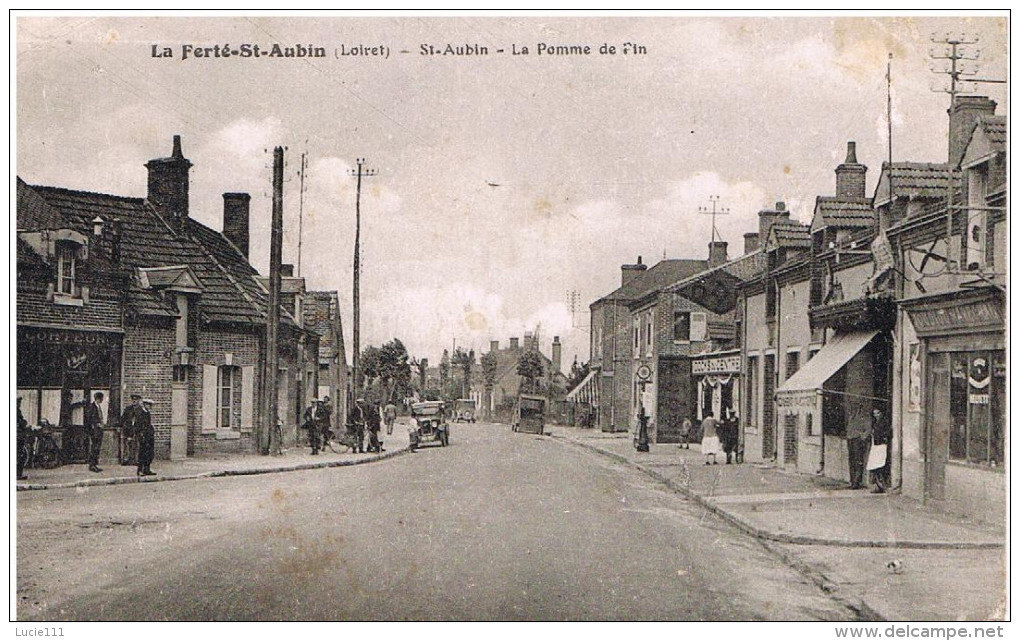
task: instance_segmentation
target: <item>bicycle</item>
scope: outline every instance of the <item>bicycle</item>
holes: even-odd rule
[[[52,425],[44,419],[38,425],[32,427],[25,447],[27,451],[25,469],[53,469],[64,464],[63,455],[52,434]]]

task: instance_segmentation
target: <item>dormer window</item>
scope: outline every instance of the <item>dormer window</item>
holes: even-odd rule
[[[57,259],[57,272],[56,293],[68,296],[76,296],[76,275],[78,246],[68,242],[59,242],[56,247]]]

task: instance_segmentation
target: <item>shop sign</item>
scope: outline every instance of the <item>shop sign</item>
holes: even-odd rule
[[[776,400],[776,406],[782,408],[786,408],[807,407],[811,408],[815,407],[816,401],[818,394],[817,390],[800,390],[796,391],[786,392],[778,394]]]
[[[733,355],[723,357],[709,358],[692,361],[692,372],[695,374],[739,373],[740,369],[741,359],[740,355]]]
[[[32,343],[63,344],[72,344],[102,346],[108,345],[109,335],[99,332],[82,332],[54,329],[28,328],[19,328],[18,337]]]
[[[989,405],[989,394],[969,394],[969,403],[973,405]]]

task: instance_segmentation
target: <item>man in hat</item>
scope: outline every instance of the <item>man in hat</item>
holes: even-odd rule
[[[130,395],[132,402],[123,412],[121,418],[122,433],[125,440],[122,464],[128,465],[133,463],[137,463],[137,456],[138,436],[135,430],[136,418],[143,410],[142,405],[142,395],[135,393]]]
[[[86,408],[85,417],[85,428],[89,439],[88,466],[89,471],[98,473],[103,470],[97,466],[103,438],[104,416],[102,405],[104,398],[103,392],[95,392],[92,403]]]
[[[330,398],[327,394],[319,403],[320,421],[322,442],[322,450],[328,446],[332,449],[330,443],[334,436],[332,429],[331,418],[332,407],[331,406]]]
[[[151,464],[154,458],[154,439],[155,435],[152,423],[151,409],[155,401],[149,398],[142,398],[140,408],[131,412],[131,430],[137,443],[137,476],[144,476],[156,475],[151,469]]]
[[[308,437],[312,455],[318,455],[320,447],[320,438],[322,434],[322,411],[321,402],[317,399],[313,399],[304,414],[305,426]]]
[[[353,440],[352,445],[352,450],[359,453],[364,453],[364,444],[365,428],[367,417],[367,410],[364,398],[357,398],[348,416],[348,430]]]

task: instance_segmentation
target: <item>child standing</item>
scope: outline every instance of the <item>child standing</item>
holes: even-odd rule
[[[693,426],[690,418],[684,418],[684,419],[680,428],[680,442],[679,449],[689,449],[689,438]]]

